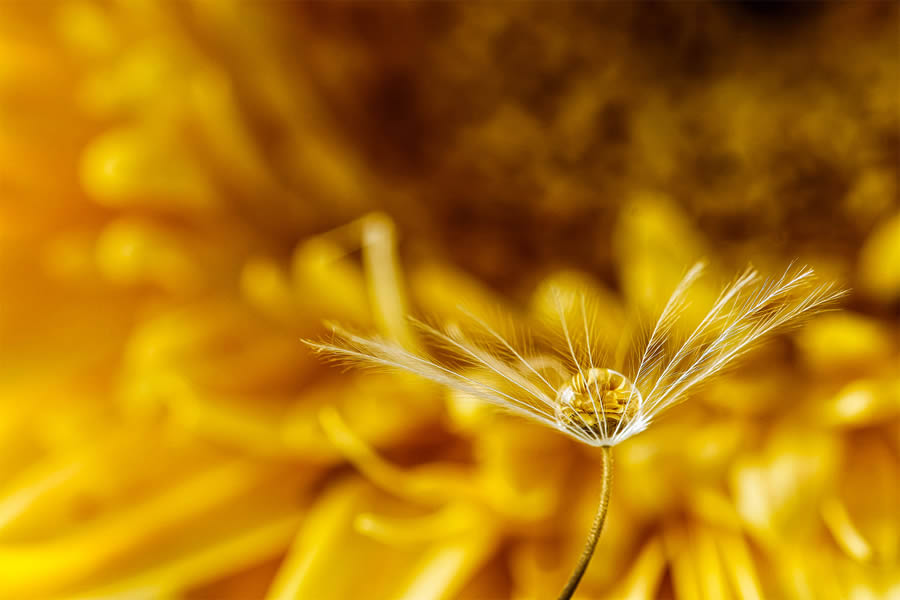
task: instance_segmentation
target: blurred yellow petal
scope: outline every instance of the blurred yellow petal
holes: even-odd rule
[[[448,600],[454,598],[477,569],[481,567],[495,549],[499,539],[499,530],[486,522],[482,527],[466,535],[450,538],[430,549],[412,566],[412,575],[398,586],[399,591],[390,597],[394,600]]]
[[[829,498],[823,504],[821,509],[823,519],[837,541],[848,555],[860,561],[866,561],[871,557],[872,553],[871,547],[852,523],[845,506],[838,500],[834,498]]]
[[[664,574],[667,562],[663,546],[659,539],[654,538],[647,542],[638,555],[629,571],[618,585],[614,587],[612,592],[604,596],[606,597],[624,600],[651,600],[658,597],[658,589]]]
[[[727,534],[719,535],[717,540],[722,556],[722,561],[736,595],[742,600],[759,600],[765,597],[762,590],[759,576],[747,543],[741,535]]]
[[[354,516],[366,494],[365,486],[360,481],[346,481],[331,488],[312,509],[282,566],[275,578],[267,595],[267,600],[289,600],[308,597],[326,598],[321,595],[323,589],[328,587],[327,579],[334,579],[327,565],[332,556],[340,553],[341,543],[341,531]]]
[[[241,273],[241,288],[244,295],[252,305],[265,314],[279,321],[290,324],[296,322],[299,318],[301,313],[295,300],[292,287],[285,271],[273,260],[260,257],[249,260],[243,267]]]
[[[443,317],[458,316],[460,307],[476,315],[493,326],[499,326],[503,324],[495,322],[496,310],[503,301],[485,286],[472,277],[449,264],[434,262],[418,265],[408,274],[410,293],[419,306],[426,307],[430,314]],[[453,290],[453,294],[447,294],[446,290]]]
[[[123,220],[109,225],[97,240],[96,259],[101,271],[109,280],[121,285],[153,285],[174,293],[193,291],[201,285],[205,277],[197,268],[190,256],[191,250],[185,240],[165,230],[144,222]]]
[[[695,556],[698,564],[697,570],[700,575],[702,592],[701,597],[706,598],[718,598],[727,599],[733,597],[727,582],[724,562],[718,550],[715,532],[701,526],[694,529],[694,546],[691,554]]]
[[[87,193],[97,202],[110,207],[121,208],[143,206],[191,214],[207,213],[216,207],[213,191],[208,181],[176,141],[162,139],[148,144],[148,139],[160,136],[157,132],[137,129],[124,129],[107,133],[92,142],[85,151],[81,171],[82,182]],[[172,155],[176,153],[181,154],[176,158]]]
[[[895,301],[900,297],[900,275],[896,267],[900,262],[900,213],[882,221],[869,237],[860,252],[858,269],[861,287],[866,294],[875,300],[885,304]]]
[[[375,322],[380,331],[387,337],[396,341],[406,348],[415,348],[417,344],[410,328],[407,316],[409,311],[405,287],[397,260],[395,235],[393,222],[385,215],[375,213],[364,217],[361,232],[365,269]]]
[[[341,246],[323,236],[310,238],[298,245],[294,251],[291,264],[291,276],[296,296],[306,312],[319,313],[335,319],[357,323],[367,324],[371,321],[366,286],[361,270],[341,260],[348,253]]]
[[[844,426],[856,427],[886,422],[900,414],[900,378],[888,376],[884,379],[863,379],[851,382],[843,387],[832,397],[816,406],[817,411],[826,423]]]
[[[693,556],[693,549],[687,528],[683,524],[675,523],[670,523],[663,529],[663,539],[670,570],[675,597],[679,600],[701,600],[704,596],[702,595],[701,578],[706,574],[696,571],[699,566]]]
[[[614,241],[620,267],[620,279],[626,300],[650,314],[656,314],[684,274],[694,264],[710,255],[705,243],[686,218],[677,208],[671,200],[658,194],[643,192],[631,199],[621,212],[620,221],[616,224]],[[694,293],[712,301],[712,291],[699,287]]]
[[[805,360],[818,372],[864,366],[874,366],[895,352],[894,348],[896,336],[879,321],[848,312],[842,312],[818,317],[801,330],[796,337]]]
[[[331,442],[362,472],[371,480],[385,490],[397,495],[428,504],[440,504],[454,499],[478,497],[478,491],[472,480],[472,474],[465,469],[449,464],[442,465],[438,464],[429,465],[428,469],[415,472],[401,470],[381,458],[351,431],[336,410],[327,406],[320,412],[320,421],[325,432]]]
[[[396,544],[420,544],[424,542],[438,542],[442,539],[458,536],[473,529],[475,525],[481,523],[479,511],[469,504],[451,501],[444,507],[430,514],[420,517],[393,518],[382,515],[366,513],[360,514],[355,521],[356,530],[387,545]]]

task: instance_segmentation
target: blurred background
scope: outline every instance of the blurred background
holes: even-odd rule
[[[618,447],[610,518],[578,598],[900,599],[900,237],[900,6],[895,2],[288,2],[44,0],[0,3],[0,599],[534,599],[555,597],[581,548],[599,493],[598,454],[551,431],[489,411],[467,399],[399,375],[348,371],[322,364],[300,341],[325,335],[325,319],[405,337],[404,312],[447,316],[460,303],[485,316],[500,308],[525,323],[547,311],[549,287],[590,294],[611,337],[619,335],[624,313],[652,316],[688,265],[708,258],[712,291],[749,263],[775,274],[795,260],[853,290],[841,307],[774,341],[644,433]]]

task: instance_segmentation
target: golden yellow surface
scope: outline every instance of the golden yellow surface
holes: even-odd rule
[[[900,599],[900,10],[892,1],[778,5],[716,2],[452,3],[23,0],[0,2],[0,598],[12,600],[69,598],[266,600],[554,598],[580,551],[599,495],[598,453],[544,428],[492,412],[471,399],[398,374],[345,370],[321,363],[300,340],[326,336],[328,320],[417,343],[403,316],[408,312],[446,319],[461,304],[487,318],[501,310],[525,321],[550,311],[549,289],[591,296],[601,328],[613,339],[626,336],[624,314],[653,315],[689,264],[706,257],[715,276],[725,280],[749,262],[774,273],[795,259],[853,290],[840,307],[771,342],[643,433],[616,448],[615,480],[607,525],[577,599]]]

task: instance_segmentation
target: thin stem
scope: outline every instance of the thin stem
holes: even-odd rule
[[[573,571],[557,600],[570,600],[574,593],[592,557],[607,515],[612,479],[612,460],[611,447],[605,445],[602,449],[603,470],[601,494],[599,506],[583,551]]]

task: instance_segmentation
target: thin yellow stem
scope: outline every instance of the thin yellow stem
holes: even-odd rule
[[[596,515],[582,553],[573,571],[557,600],[570,600],[574,593],[592,557],[607,515],[612,479],[612,461],[611,446],[602,447],[603,470],[601,496]]]

